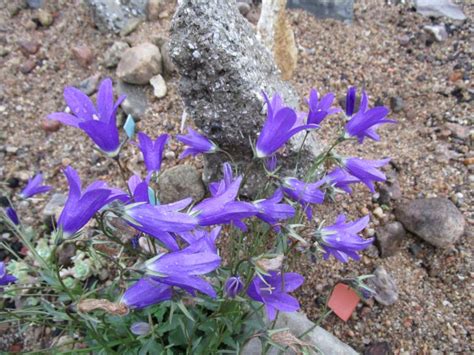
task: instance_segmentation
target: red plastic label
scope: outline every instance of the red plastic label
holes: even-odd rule
[[[338,283],[335,287],[331,295],[328,303],[328,307],[340,318],[344,321],[348,320],[355,309],[360,300],[358,294],[351,288],[347,285],[342,283]]]

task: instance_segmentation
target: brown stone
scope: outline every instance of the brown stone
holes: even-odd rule
[[[30,60],[26,60],[22,65],[20,65],[19,69],[21,73],[26,74],[30,73],[36,66],[36,62],[34,60],[28,59]]]
[[[462,79],[463,75],[462,72],[458,71],[453,71],[449,76],[449,81],[453,82],[453,83],[461,79]]]
[[[32,55],[38,52],[40,45],[38,42],[30,40],[21,40],[17,42],[20,47],[21,52],[26,56]]]
[[[88,46],[84,45],[81,45],[73,47],[72,52],[75,58],[79,64],[83,67],[87,67],[92,63],[93,59],[93,53],[92,51]]]
[[[58,131],[61,127],[61,123],[58,121],[50,120],[44,119],[46,120],[42,120],[40,124],[42,129],[46,132],[51,133]]]

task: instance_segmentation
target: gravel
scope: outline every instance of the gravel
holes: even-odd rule
[[[340,100],[349,85],[365,86],[372,104],[379,98],[387,105],[393,96],[403,99],[402,111],[390,115],[399,122],[381,129],[381,141],[341,147],[340,153],[371,158],[390,156],[403,199],[407,201],[419,198],[442,197],[453,199],[466,220],[466,233],[450,249],[438,249],[408,234],[396,255],[381,259],[374,253],[362,255],[362,261],[343,264],[332,260],[312,262],[299,258],[293,267],[304,274],[306,281],[297,295],[310,320],[317,320],[322,311],[321,300],[325,298],[332,286],[343,278],[371,273],[378,266],[382,266],[393,278],[398,288],[399,299],[389,307],[374,303],[360,304],[349,321],[345,323],[330,315],[321,325],[358,351],[363,352],[369,345],[384,342],[396,354],[441,352],[474,353],[471,336],[474,330],[472,312],[473,277],[472,192],[470,185],[474,179],[474,156],[471,151],[472,134],[446,133],[446,123],[452,123],[469,130],[472,107],[473,7],[466,4],[462,7],[468,19],[462,23],[444,19],[449,37],[442,43],[431,41],[422,27],[433,24],[431,20],[413,12],[410,7],[381,5],[369,6],[370,2],[356,2],[353,25],[331,20],[317,20],[301,10],[291,10],[289,15],[299,50],[298,68],[291,82],[302,100],[313,86],[323,92],[334,91]],[[73,7],[63,2],[44,2],[43,9],[55,15],[50,27],[35,27],[35,10],[10,6],[0,9],[0,74],[3,89],[0,98],[0,146],[22,147],[13,155],[0,150],[0,181],[5,181],[20,171],[30,173],[42,171],[46,180],[57,192],[66,191],[66,181],[61,171],[68,163],[78,170],[85,184],[101,178],[124,188],[116,167],[101,156],[95,158],[90,140],[73,128],[63,127],[55,132],[39,129],[47,113],[64,109],[62,89],[99,73],[102,77],[111,76],[117,85],[115,71],[102,66],[105,52],[120,37],[96,29],[87,7],[81,3]],[[154,101],[151,86],[142,91],[150,105],[137,126],[152,136],[162,133],[177,134],[184,106],[177,94],[177,77],[167,80],[167,97]],[[331,223],[341,211],[356,219],[366,213],[371,213],[371,230],[395,220],[393,211],[373,201],[368,190],[361,186],[355,189],[353,195],[317,208],[315,215]],[[132,46],[161,37],[168,38],[169,18],[160,19],[160,24],[143,22],[125,39]],[[26,60],[18,45],[18,41],[33,40],[41,44],[39,50],[28,58],[35,64],[34,70],[17,71]],[[93,49],[94,59],[82,68],[74,58],[71,48],[84,44]],[[145,173],[141,158],[133,147],[127,146],[124,153],[129,171]],[[23,221],[33,220],[33,216],[38,216],[48,199],[44,198],[27,207],[18,206],[18,212]],[[21,333],[12,327],[1,337],[0,350],[8,351],[21,342]],[[319,136],[324,144],[336,132],[337,120],[332,119],[323,125]],[[183,148],[173,139],[167,148],[168,156],[177,156]],[[163,169],[178,165],[178,159],[164,159]],[[185,160],[202,170],[202,160]],[[173,14],[172,4],[167,2],[163,11]],[[378,217],[372,214],[379,207],[385,210]],[[8,193],[18,192],[20,187],[7,188]]]

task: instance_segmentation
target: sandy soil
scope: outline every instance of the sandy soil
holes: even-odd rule
[[[298,68],[292,81],[302,99],[313,86],[323,92],[334,91],[340,99],[349,85],[365,86],[372,101],[389,105],[391,97],[400,97],[404,103],[401,111],[390,115],[400,123],[382,129],[382,142],[346,147],[340,152],[370,158],[393,157],[392,170],[396,171],[404,199],[431,196],[444,196],[454,200],[470,224],[465,236],[449,250],[437,250],[413,236],[408,237],[397,255],[381,260],[373,248],[366,252],[360,263],[310,262],[302,259],[298,267],[307,280],[298,294],[305,312],[315,321],[319,316],[328,290],[341,278],[370,273],[381,264],[394,278],[398,286],[399,300],[394,305],[385,307],[376,303],[361,304],[347,324],[332,315],[322,325],[362,353],[369,344],[386,341],[394,353],[427,353],[434,351],[471,353],[474,349],[471,338],[473,330],[472,295],[472,189],[473,175],[472,134],[456,137],[455,129],[468,130],[474,116],[472,102],[466,102],[472,85],[473,23],[474,6],[465,5],[464,10],[470,19],[462,24],[452,24],[449,39],[441,43],[431,41],[421,28],[432,22],[406,7],[381,5],[377,7],[356,6],[355,22],[351,25],[331,20],[318,20],[301,11],[291,11],[289,16],[294,27],[299,51]],[[0,0],[0,173],[0,182],[16,176],[21,180],[35,171],[43,171],[48,182],[62,191],[66,185],[60,169],[72,163],[88,183],[95,179],[106,179],[120,185],[114,166],[92,150],[91,142],[72,128],[63,127],[56,133],[46,133],[40,123],[48,113],[64,109],[62,91],[64,86],[77,83],[97,73],[116,79],[114,70],[108,70],[101,64],[104,52],[119,36],[98,32],[86,6],[77,1],[50,1],[46,9],[54,15],[54,24],[47,28],[35,26],[35,10],[24,9],[11,18],[5,0]],[[145,118],[140,123],[140,129],[155,135],[160,132],[177,133],[183,107],[177,92],[177,77],[168,79],[168,95],[162,100],[153,99],[151,86],[147,92],[151,103]],[[342,211],[356,218],[379,207],[364,187],[358,187],[353,195],[333,204],[323,205],[317,212],[330,221]],[[151,23],[144,23],[125,39],[132,44],[167,36],[170,17]],[[88,68],[82,68],[72,54],[72,47],[83,43],[92,49],[95,58]],[[32,206],[20,205],[19,210],[25,223],[32,223],[46,201],[38,201]],[[17,43],[22,40],[32,40],[40,44],[40,50],[34,55],[23,55]],[[380,217],[372,215],[371,229],[394,219],[389,207]],[[133,170],[139,169],[139,157],[129,149],[126,153],[132,162],[128,166]],[[18,69],[31,59],[37,66],[25,75]],[[334,124],[328,123],[321,137],[334,132]],[[177,159],[165,159],[165,167],[177,164]],[[170,148],[178,153],[179,146],[174,142]],[[446,127],[447,122],[458,126]]]

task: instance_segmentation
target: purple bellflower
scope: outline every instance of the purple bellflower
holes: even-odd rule
[[[356,87],[349,87],[346,96],[346,103],[345,112],[347,117],[351,117],[353,114],[355,110],[356,98]]]
[[[319,94],[316,89],[312,89],[309,98],[308,102],[309,110],[307,117],[307,124],[318,124],[324,120],[326,116],[337,113],[341,111],[339,108],[335,108],[331,107],[335,97],[334,93],[329,93],[327,94],[319,100]]]
[[[357,233],[358,233],[367,227],[370,217],[366,216],[356,221],[345,223],[346,219],[344,215],[340,214],[332,226],[320,228],[316,233],[317,239],[319,243],[325,251],[324,259],[328,259],[330,255],[334,255],[335,258],[344,263],[348,261],[349,257],[359,261],[360,257],[356,252],[368,248],[373,242],[374,238],[366,239],[361,238]]]
[[[13,224],[14,223],[15,225],[19,225],[20,223],[18,216],[14,208],[10,206],[11,207],[7,207],[5,211],[6,214]]]
[[[125,98],[124,94],[114,103],[112,83],[111,79],[107,78],[101,82],[97,96],[97,107],[94,106],[89,97],[74,87],[66,87],[64,91],[64,97],[66,102],[72,113],[58,112],[49,114],[48,119],[59,121],[63,124],[79,128],[85,132],[104,153],[111,156],[115,156],[118,152],[120,146],[119,133],[116,124],[116,112],[119,106]]]
[[[277,230],[280,228],[277,225],[278,221],[291,218],[295,215],[295,209],[291,206],[287,204],[280,203],[284,196],[283,192],[280,188],[274,192],[273,196],[267,199],[260,200],[252,202],[259,212],[255,216],[260,219],[273,226]]]
[[[11,283],[13,283],[18,280],[17,279],[16,277],[7,273],[6,267],[4,262],[0,262],[0,285],[3,286],[7,285]]]
[[[244,286],[244,285],[240,277],[241,276],[230,276],[226,281],[224,287],[224,291],[227,296],[228,297],[232,299],[236,297],[242,290]]]
[[[322,179],[327,184],[334,187],[339,188],[350,194],[352,191],[351,187],[348,185],[360,182],[358,178],[350,174],[345,170],[338,167],[333,170],[327,175]]]
[[[158,256],[146,262],[147,274],[163,283],[181,288],[195,296],[195,291],[199,291],[211,297],[216,297],[216,293],[211,285],[199,276],[209,273],[218,268],[221,262],[221,258],[209,247],[208,241],[203,238],[181,250]]]
[[[71,236],[80,230],[93,216],[100,209],[112,201],[126,196],[119,190],[109,188],[105,182],[97,181],[91,184],[82,192],[81,181],[77,173],[72,167],[68,166],[64,171],[66,177],[69,185],[69,195],[64,207],[58,220],[58,227],[63,233],[65,237]]]
[[[203,200],[192,209],[191,214],[197,216],[199,226],[207,226],[221,224],[227,224],[232,223],[242,230],[246,230],[245,224],[240,220],[251,217],[258,213],[258,209],[251,203],[239,201],[234,201],[236,200],[242,179],[242,175],[234,179],[232,175],[232,171],[230,166],[227,162],[224,166],[224,179],[217,183],[210,184],[210,189],[212,197]]]
[[[217,249],[215,244],[218,237],[222,228],[221,226],[217,226],[209,231],[202,229],[194,229],[193,231],[187,232],[179,233],[180,237],[186,241],[190,245],[195,243],[201,240],[206,240],[207,244],[210,251],[217,254]]]
[[[52,187],[50,186],[44,185],[42,186],[43,179],[42,174],[38,174],[33,178],[28,180],[27,186],[24,188],[20,194],[20,198],[21,197],[25,199],[29,198],[37,194],[44,193],[52,189]]]
[[[299,202],[303,207],[308,219],[312,219],[312,212],[310,204],[319,204],[323,203],[324,199],[324,193],[319,188],[325,182],[321,181],[310,183],[302,181],[295,178],[290,177],[284,179],[283,184],[283,190],[286,195],[293,200]]]
[[[237,180],[238,179],[234,179],[231,165],[227,162],[226,161],[223,165],[223,179],[219,181],[215,182],[211,182],[209,185],[209,189],[212,197],[217,196],[218,196],[225,192],[231,185],[231,184]],[[237,194],[236,192],[234,199],[233,197],[234,200],[237,195],[238,191],[237,189]],[[240,188],[240,183],[239,186]]]
[[[128,182],[128,186],[129,190],[131,193],[134,201],[137,202],[142,202],[149,203],[148,184],[146,180],[142,180],[138,175],[134,175],[129,178]]]
[[[396,121],[385,118],[390,111],[384,106],[375,107],[371,109],[368,109],[368,99],[365,91],[362,91],[362,95],[359,110],[350,119],[346,124],[345,128],[346,130],[346,135],[358,138],[359,143],[363,143],[364,138],[368,137],[376,141],[380,140],[380,136],[376,132],[376,128],[381,125],[387,123],[396,123]],[[351,106],[356,100],[352,97],[355,96],[355,88],[350,88],[346,100],[346,105],[349,101]],[[353,112],[353,106],[348,112],[346,106],[346,114],[349,112]]]
[[[132,309],[141,309],[168,300],[172,299],[172,288],[168,285],[160,282],[149,277],[146,277],[139,280],[127,289],[122,297],[120,302]]]
[[[160,135],[156,140],[153,140],[143,132],[139,132],[138,135],[139,144],[138,145],[143,155],[144,160],[149,176],[155,172],[159,171],[161,167],[163,151],[165,146],[168,139],[168,135],[164,134]]]
[[[288,107],[284,107],[280,95],[276,94],[273,97],[271,103],[270,101],[264,92],[263,95],[267,105],[267,118],[257,140],[256,147],[256,156],[259,158],[265,158],[270,156],[286,143],[292,136],[303,130],[317,128],[320,126],[313,124],[301,124],[296,112],[292,109]]]
[[[277,310],[284,312],[292,312],[297,311],[300,307],[297,299],[287,294],[288,292],[292,292],[302,285],[304,278],[300,275],[296,273],[284,273],[283,276],[280,272],[272,271],[266,276],[260,277],[258,276],[254,277],[247,291],[248,296],[254,300],[265,304],[267,315],[270,321],[275,319]]]
[[[275,154],[268,157],[266,158],[264,162],[266,170],[269,172],[273,172],[277,169],[277,165],[278,161],[277,157]]]
[[[213,142],[203,135],[188,127],[188,135],[176,135],[177,140],[183,143],[188,146],[180,155],[178,159],[182,159],[190,155],[195,156],[201,153],[213,153],[218,150],[218,146]]]
[[[154,205],[139,203],[126,206],[122,217],[134,228],[151,236],[159,240],[169,249],[175,251],[180,249],[175,239],[170,233],[174,233],[187,232],[193,230],[197,225],[197,219],[194,217],[185,213],[177,212],[188,206],[193,201],[189,198],[177,202],[165,205]]]
[[[373,182],[375,181],[382,182],[386,180],[386,176],[379,170],[377,169],[387,164],[390,160],[390,158],[379,160],[367,160],[356,158],[348,158],[343,160],[344,168],[352,175],[357,178],[368,187],[373,194],[375,190]]]

